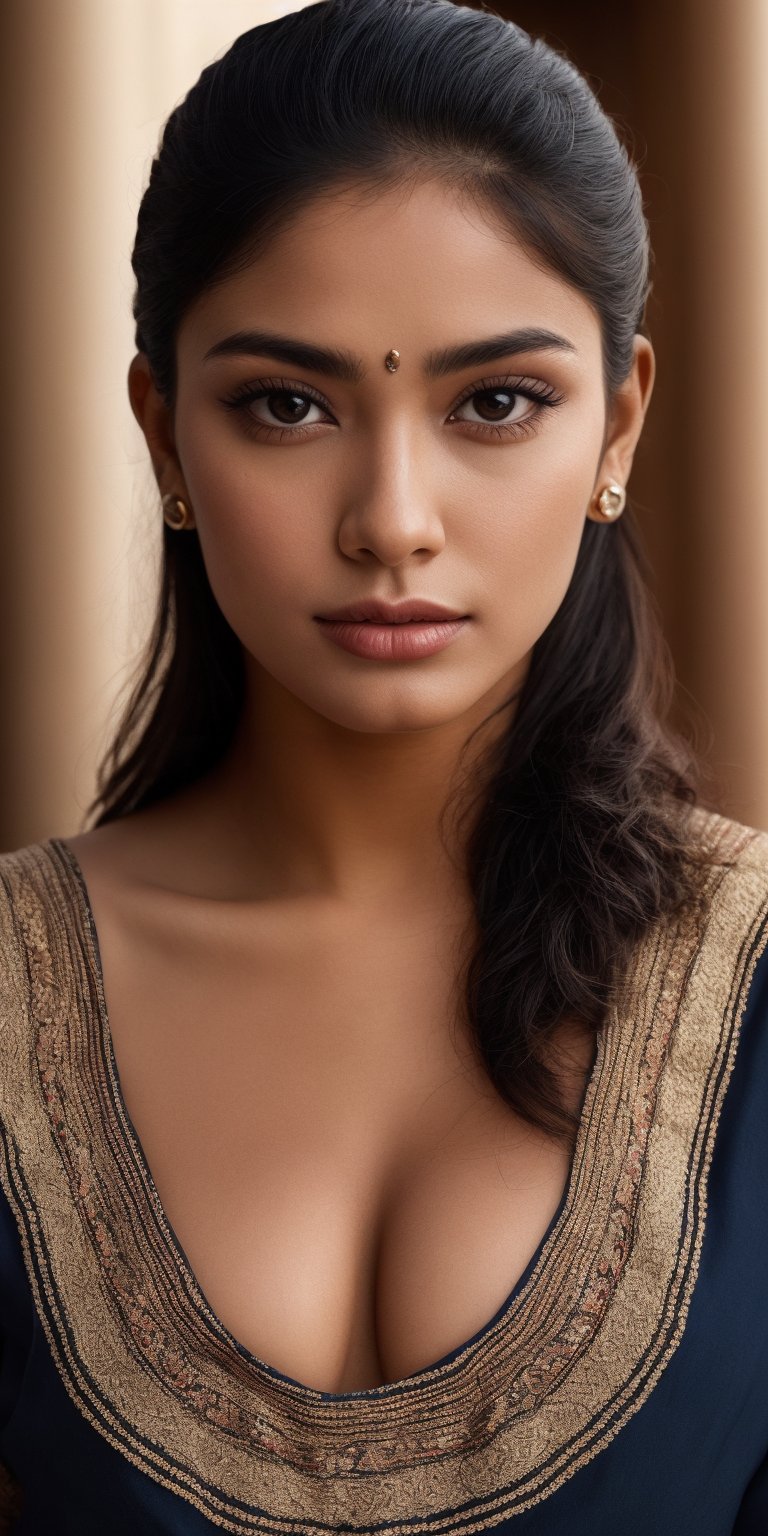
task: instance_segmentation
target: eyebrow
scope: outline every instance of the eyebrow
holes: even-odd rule
[[[366,376],[364,362],[345,350],[318,346],[302,340],[264,331],[247,330],[225,337],[206,352],[203,362],[222,356],[263,356],[351,383],[358,383]],[[424,366],[425,376],[431,380],[472,367],[480,366],[514,354],[538,351],[576,351],[574,344],[565,337],[545,329],[527,328],[499,334],[491,337],[436,350],[427,355]]]

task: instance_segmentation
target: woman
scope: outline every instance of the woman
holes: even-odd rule
[[[163,590],[151,650],[102,774],[90,829],[2,855],[2,1453],[9,1530],[39,1533],[345,1532],[748,1533],[768,1530],[768,1236],[760,1199],[767,1170],[768,838],[702,807],[691,761],[664,724],[670,680],[624,499],[655,371],[644,323],[648,242],[635,171],[584,80],[561,56],[494,15],[435,0],[326,0],[241,36],[170,116],[141,207],[135,251],[137,345],[129,397],[147,442],[165,518]]]

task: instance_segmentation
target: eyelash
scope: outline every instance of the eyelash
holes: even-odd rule
[[[536,430],[542,408],[553,407],[563,403],[565,397],[539,379],[503,377],[482,380],[472,385],[451,409],[450,417],[475,396],[500,390],[532,400],[538,408],[524,420],[512,423],[491,423],[463,422],[473,435],[511,440],[527,436]],[[272,395],[289,394],[309,401],[331,414],[326,402],[311,387],[284,379],[267,379],[244,384],[220,402],[225,408],[244,414],[246,431],[257,437],[267,436],[273,442],[310,436],[321,423],[299,424],[293,427],[271,426],[247,416],[247,406]]]

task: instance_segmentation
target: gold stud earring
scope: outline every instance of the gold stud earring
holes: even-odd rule
[[[393,348],[387,355],[385,359],[385,365],[389,371],[394,373],[400,367],[400,352]]]
[[[190,509],[183,499],[171,493],[162,496],[163,517],[166,524],[175,531],[184,530],[194,527]]]
[[[593,499],[590,505],[590,515],[593,520],[604,522],[613,522],[620,516],[626,506],[626,489],[612,482],[605,486],[601,490]]]

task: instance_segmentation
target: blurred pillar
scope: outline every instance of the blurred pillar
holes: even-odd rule
[[[0,849],[79,829],[93,793],[96,763],[111,734],[115,705],[152,624],[161,523],[146,453],[128,406],[125,378],[133,347],[131,250],[138,206],[163,121],[206,64],[247,28],[301,6],[302,0],[97,0],[5,0],[0,15],[0,167],[6,237],[2,272],[5,309],[0,385],[2,421],[3,504],[0,531]]]
[[[130,292],[124,267],[130,220],[126,130],[141,74],[140,33],[130,6],[91,0],[4,0],[3,201],[7,241],[3,290],[6,298],[2,367],[4,498],[0,571],[3,655],[2,790],[0,846],[6,848],[75,827],[90,793],[96,755],[124,647],[129,595],[125,580],[133,511],[132,459],[137,458],[132,419],[125,409],[125,372],[131,352]]]
[[[689,514],[685,565],[692,592],[691,620],[695,633],[691,686],[706,708],[714,729],[713,759],[725,791],[726,808],[746,822],[768,828],[768,95],[764,86],[768,64],[768,7],[763,0],[685,0],[685,49],[677,89],[685,132],[689,190],[685,230],[691,313],[676,410],[680,436],[686,436]]]
[[[496,9],[566,52],[587,76],[630,146],[639,166],[655,255],[649,322],[659,366],[657,384],[629,487],[653,568],[655,589],[680,680],[680,721],[689,720],[688,695],[703,719],[702,742],[718,783],[722,808],[743,821],[768,829],[768,347],[768,93],[768,5],[765,0],[625,0],[623,7],[606,7],[603,0],[498,0]]]

